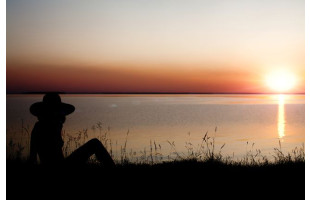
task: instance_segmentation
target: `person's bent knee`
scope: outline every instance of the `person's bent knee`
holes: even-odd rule
[[[88,143],[92,146],[96,146],[94,147],[101,146],[102,146],[102,143],[96,138],[91,139]]]

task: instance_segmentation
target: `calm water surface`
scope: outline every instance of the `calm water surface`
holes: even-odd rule
[[[222,155],[233,156],[237,158],[243,157],[247,151],[260,149],[264,155],[269,156],[274,155],[274,148],[279,148],[279,141],[284,152],[288,152],[297,147],[302,147],[305,140],[305,108],[304,95],[62,95],[62,102],[73,104],[77,110],[66,118],[64,138],[65,142],[69,140],[69,136],[78,137],[79,133],[87,132],[88,139],[83,133],[79,142],[82,143],[93,137],[105,136],[109,139],[107,144],[113,151],[116,157],[127,140],[126,146],[127,152],[134,156],[140,155],[145,151],[149,152],[152,143],[153,152],[156,144],[157,151],[165,156],[170,155],[175,151],[182,155],[187,152],[188,146],[198,150],[206,131],[211,138],[215,137],[215,147],[218,151],[223,144]],[[30,131],[37,119],[29,113],[30,104],[42,100],[43,95],[7,95],[7,145],[11,141],[22,144],[26,147],[23,151],[24,156],[28,154],[29,135],[26,130]],[[71,145],[69,151],[76,149],[75,145]],[[170,143],[175,144],[175,149]]]

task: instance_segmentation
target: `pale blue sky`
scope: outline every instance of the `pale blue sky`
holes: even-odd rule
[[[293,48],[300,53],[304,43],[304,1],[296,0],[263,0],[211,1],[207,0],[201,1],[171,1],[167,0],[123,1],[59,1],[9,0],[7,4],[7,44],[8,58],[27,59],[36,55],[52,60],[58,57],[62,60],[78,58],[87,62],[91,60],[100,63],[107,61],[129,60],[134,62],[138,61],[148,61],[165,60],[173,62],[177,60],[188,61],[198,60],[202,61],[222,59],[223,54],[229,57],[243,56],[243,60],[252,59],[270,59],[273,63],[278,59],[286,59],[290,62],[297,61],[296,55],[286,48]],[[283,51],[283,56],[275,55],[277,51]],[[263,52],[274,54],[272,59]]]

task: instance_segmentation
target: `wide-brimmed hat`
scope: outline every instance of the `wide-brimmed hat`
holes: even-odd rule
[[[55,93],[48,93],[44,95],[43,100],[42,102],[37,102],[31,105],[30,110],[31,114],[32,114],[35,116],[40,116],[48,114],[52,112],[58,112],[65,115],[68,115],[74,112],[75,108],[73,105],[61,102],[61,98],[60,98],[59,94]]]

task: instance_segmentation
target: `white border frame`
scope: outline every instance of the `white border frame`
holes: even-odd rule
[[[310,5],[310,0],[305,0],[305,160],[306,158],[305,167],[305,196],[306,194],[305,199],[309,199],[310,198],[310,194],[308,189],[307,189],[309,185],[309,163],[307,162],[309,159],[309,152],[307,151],[309,144],[309,136],[306,134],[310,131],[309,127],[309,83],[310,85],[309,79],[309,75],[310,71],[309,67],[310,63],[309,57],[310,53],[310,43],[309,45],[310,39],[309,37],[310,33],[310,23],[309,25],[310,19],[309,11]]]
[[[1,167],[0,182],[1,186],[0,191],[1,195],[0,199],[6,199],[6,2],[7,1],[4,0],[0,1],[0,46],[0,79],[0,112],[0,139],[1,143],[0,147],[1,159]]]

